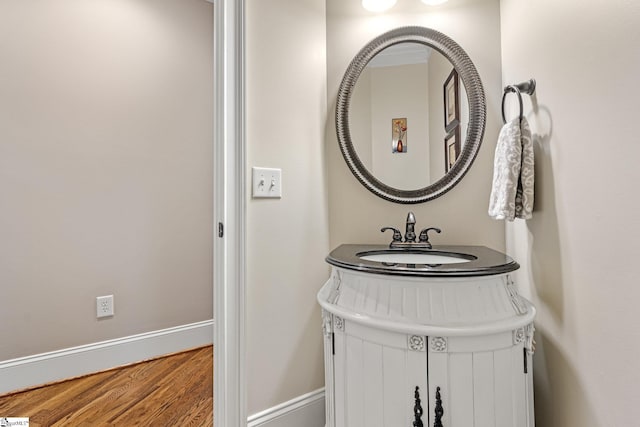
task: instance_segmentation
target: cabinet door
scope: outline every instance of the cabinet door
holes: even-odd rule
[[[372,427],[411,426],[414,420],[414,392],[416,385],[425,396],[422,405],[424,409],[423,424],[427,425],[426,406],[427,374],[426,337],[413,337],[405,335],[372,329],[353,322],[339,322],[334,323],[334,336],[335,352],[333,356],[334,394],[334,418],[336,427]]]
[[[335,427],[334,414],[335,399],[334,392],[334,361],[333,357],[334,349],[333,316],[328,312],[324,310],[322,311],[323,327],[324,349],[325,390],[325,417],[326,427]]]
[[[448,427],[533,427],[533,415],[531,378],[532,374],[530,356],[525,356],[524,343],[514,343],[510,332],[491,336],[477,337],[429,337],[428,360],[429,382],[429,426],[438,425],[437,421]],[[435,408],[440,403],[443,413],[440,421],[436,419]],[[436,402],[436,392],[439,386],[441,402]],[[525,371],[525,357],[528,357],[527,373]]]

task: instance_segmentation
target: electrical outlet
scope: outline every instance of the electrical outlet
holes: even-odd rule
[[[97,318],[109,317],[114,315],[114,298],[112,294],[107,296],[101,296],[96,298]]]

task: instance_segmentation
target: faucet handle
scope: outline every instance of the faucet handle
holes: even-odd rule
[[[398,229],[391,227],[383,227],[381,230],[381,232],[385,232],[387,230],[392,230],[393,232],[393,238],[392,236],[393,242],[400,242],[402,241],[402,237],[401,233]]]
[[[441,229],[439,228],[434,227],[431,227],[424,229],[420,232],[419,237],[419,242],[428,244],[428,247],[431,248],[431,244],[429,240],[428,232],[432,230],[438,232],[436,233],[441,233]]]

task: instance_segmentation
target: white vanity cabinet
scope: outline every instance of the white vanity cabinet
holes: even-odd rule
[[[351,270],[334,266],[331,277],[317,295],[323,310],[323,322],[325,357],[327,427],[409,427],[413,426],[474,427],[534,427],[532,367],[534,307],[519,295],[508,273],[470,277],[416,277],[379,274]],[[415,390],[418,386],[421,410],[416,408]]]

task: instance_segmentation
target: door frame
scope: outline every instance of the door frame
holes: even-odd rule
[[[214,300],[214,426],[247,426],[245,366],[245,277],[246,183],[245,124],[245,65],[244,10],[245,0],[208,0],[214,3],[214,136],[214,261],[213,266]]]

